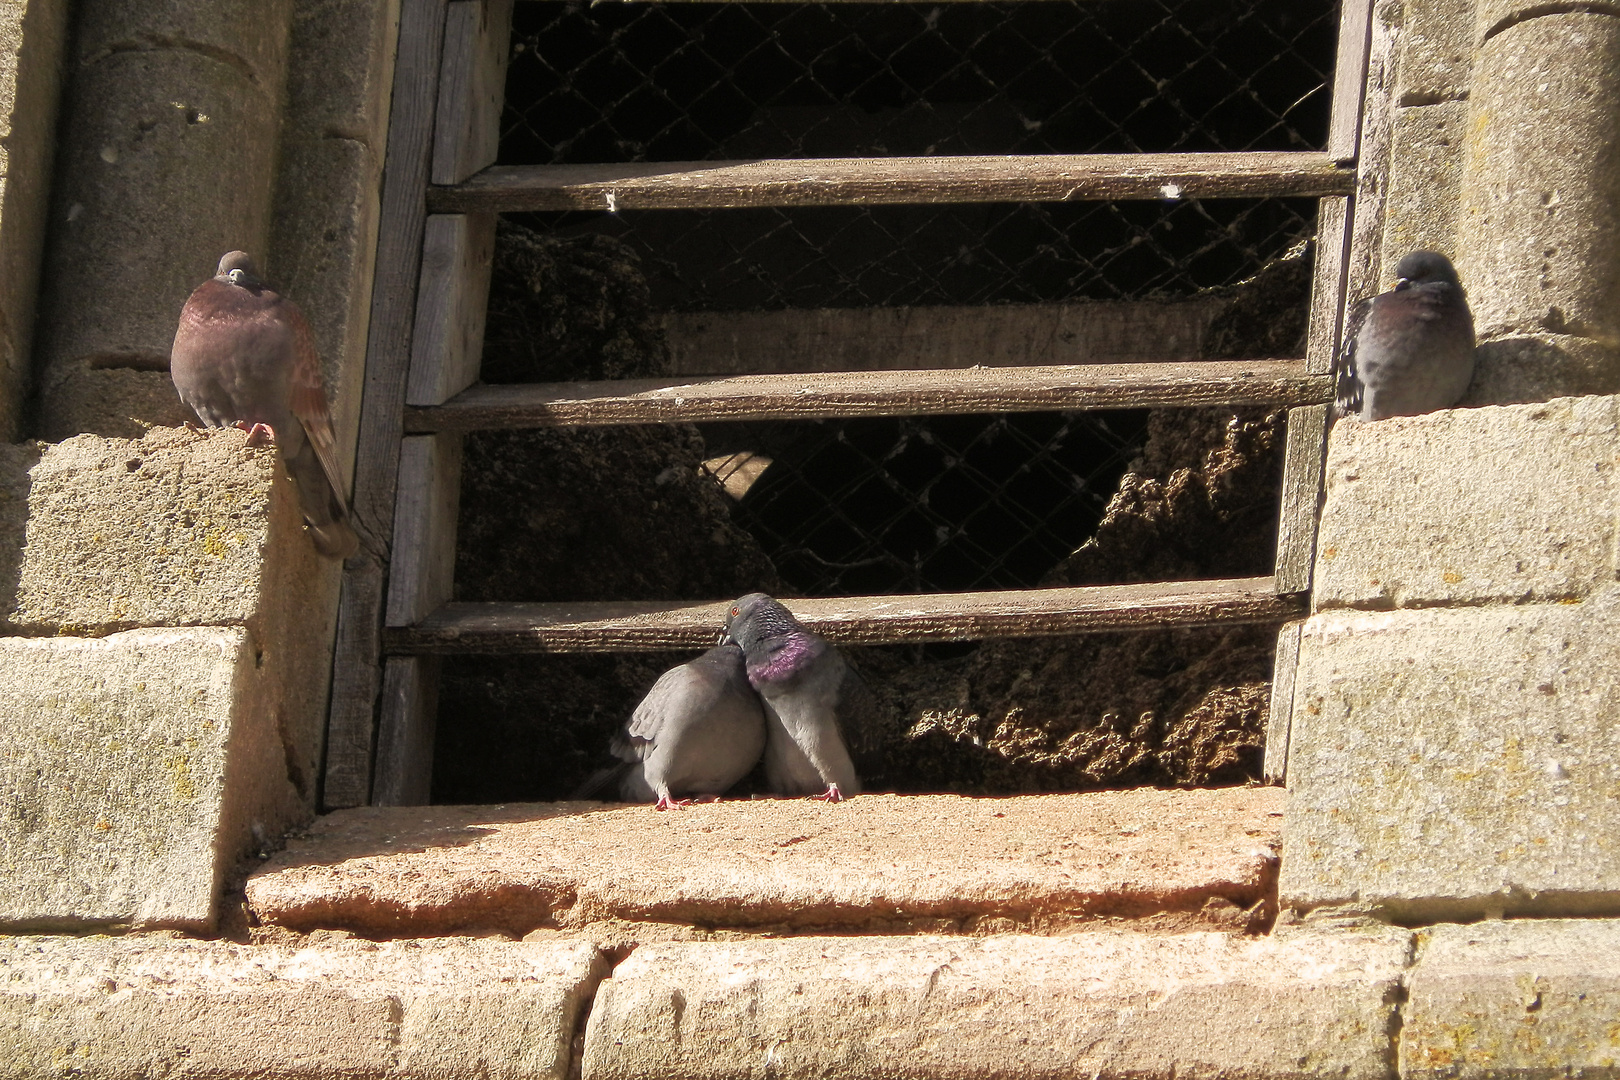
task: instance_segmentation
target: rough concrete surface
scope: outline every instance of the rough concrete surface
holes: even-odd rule
[[[0,615],[8,629],[36,632],[104,632],[140,626],[241,624],[263,620],[268,609],[298,597],[328,571],[303,532],[296,491],[283,474],[274,448],[249,448],[241,431],[196,432],[157,428],[136,441],[83,435],[36,451],[23,447],[6,455],[1,508],[9,535],[24,527],[26,539],[12,577],[0,578]]]
[[[1457,251],[1457,222],[1462,164],[1462,144],[1467,121],[1467,101],[1446,100],[1436,103],[1397,109],[1392,130],[1386,194],[1385,225],[1381,236],[1380,264],[1390,276],[1402,257],[1410,251],[1423,249],[1452,254]]]
[[[583,1080],[680,1077],[884,1078],[1205,1077],[1387,1077],[1389,1031],[1411,934],[1382,927],[1362,932],[1302,933],[1255,939],[1204,933],[1164,936],[1117,932],[1045,938],[1012,935],[970,940],[932,937],[869,939],[829,938],[642,945],[601,985],[586,1031]]]
[[[863,796],[832,806],[801,800],[728,801],[661,813],[647,806],[569,803],[482,807],[361,808],[329,814],[248,878],[248,908],[260,922],[299,929],[340,928],[370,935],[431,934],[497,929],[518,934],[545,927],[578,928],[613,920],[710,927],[932,929],[974,932],[1050,928],[1108,915],[1200,914],[1207,904],[1218,921],[1261,900],[1269,891],[1283,795],[1276,788],[1238,788],[1206,791],[1135,791],[980,800],[948,796]]]
[[[1620,780],[1620,688],[1615,679],[1615,641],[1620,632],[1620,589],[1613,587],[1578,603],[1315,615],[1304,625],[1296,680],[1288,772],[1289,796],[1279,890],[1283,907],[1357,904],[1403,921],[1466,918],[1492,914],[1566,915],[1620,913],[1620,803],[1613,797]]]
[[[1577,11],[1530,18],[1506,26],[1479,46],[1466,141],[1459,268],[1483,339],[1525,332],[1550,332],[1588,338],[1614,349],[1620,339],[1620,159],[1614,151],[1620,140],[1620,19],[1611,14]],[[1609,364],[1610,393],[1620,381],[1619,357]],[[1544,397],[1572,391],[1548,384]]]
[[[1440,925],[1419,932],[1419,957],[1408,977],[1409,999],[1403,1009],[1398,1069],[1403,1080],[1491,1077],[1613,1076],[1620,1061],[1620,924],[1612,920],[1514,920],[1466,925]]]
[[[300,948],[256,947],[131,935],[123,938],[0,938],[0,1078],[132,1077],[395,1078],[430,1080],[524,1080],[565,1076],[578,1014],[607,968],[605,958],[590,944],[452,940],[392,942],[328,941]]]
[[[1399,6],[1401,16],[1395,102],[1401,106],[1431,105],[1438,102],[1465,100],[1469,93],[1475,47],[1473,32],[1475,0],[1421,0]]]
[[[6,746],[0,753],[0,782],[7,808],[0,830],[0,925],[62,926],[122,923],[202,928],[210,925],[222,875],[253,828],[280,824],[265,772],[282,754],[273,731],[264,731],[265,718],[243,697],[255,691],[253,645],[242,629],[143,629],[103,638],[0,638],[0,714],[8,717]]]
[[[21,436],[21,411],[29,383],[41,257],[46,233],[55,150],[55,133],[70,12],[69,0],[15,0],[0,6],[0,442],[14,442]]]
[[[1620,507],[1620,398],[1561,398],[1542,404],[1446,411],[1367,424],[1340,421],[1331,431],[1326,468],[1326,496],[1318,533],[1313,602],[1317,610],[1345,607],[1382,608],[1560,599],[1584,596],[1615,579],[1617,511]]]

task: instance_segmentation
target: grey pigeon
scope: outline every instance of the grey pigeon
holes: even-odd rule
[[[329,410],[312,332],[296,305],[262,282],[249,255],[232,250],[220,259],[216,276],[196,287],[184,306],[171,353],[171,375],[181,399],[210,428],[235,426],[248,430],[250,445],[271,437],[297,487],[303,516],[317,551],[326,556],[344,559],[358,550],[359,539],[350,525]]]
[[[746,658],[748,679],[764,702],[767,734],[765,757],[766,779],[772,791],[784,795],[809,795],[832,803],[859,793],[862,787],[843,734],[846,730],[862,734],[875,727],[876,703],[861,677],[827,641],[803,627],[783,605],[761,592],[741,597],[729,610],[724,639],[738,643]]]
[[[689,797],[718,797],[745,776],[758,761],[765,744],[765,723],[761,702],[748,683],[742,650],[736,645],[718,645],[694,660],[666,671],[637,706],[623,731],[613,738],[611,749],[626,765],[592,778],[576,797],[582,797],[616,777],[621,798],[629,803],[655,801],[659,811],[691,801]]]
[[[1429,251],[1412,251],[1399,262],[1395,289],[1357,303],[1348,317],[1341,350],[1335,362],[1335,416],[1352,416],[1364,421],[1425,413],[1453,407],[1466,393],[1474,373],[1475,341],[1473,319],[1455,269],[1445,256]]]

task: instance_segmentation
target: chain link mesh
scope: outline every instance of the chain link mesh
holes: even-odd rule
[[[1104,0],[932,4],[545,3],[517,4],[499,162],[520,165],[798,157],[1317,149],[1325,143],[1337,7],[1323,0]],[[563,243],[616,244],[641,271],[652,311],[675,312],[938,306],[1187,298],[1247,281],[1314,232],[1314,199],[1234,199],[523,214],[511,218]],[[704,425],[712,474],[734,500],[731,516],[757,539],[794,594],[827,595],[1032,586],[1092,533],[1120,476],[1141,447],[1146,418],[1140,413],[917,418],[792,424]]]

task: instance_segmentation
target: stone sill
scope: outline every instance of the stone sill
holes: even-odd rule
[[[372,938],[494,933],[509,936],[581,935],[612,945],[729,933],[1051,933],[1108,920],[1161,931],[1250,929],[1273,912],[1284,793],[1273,787],[1178,791],[1154,790],[982,799],[940,795],[867,795],[832,806],[801,800],[727,801],[660,813],[647,806],[581,803],[355,809],[329,814],[248,878],[244,895],[251,924],[294,931],[341,930]]]

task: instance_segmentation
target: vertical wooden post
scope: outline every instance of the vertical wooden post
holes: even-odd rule
[[[504,103],[504,84],[509,54],[513,0],[454,0],[449,4],[441,69],[432,174],[433,184],[457,184],[496,161],[499,138],[499,122]]]
[[[1262,776],[1269,783],[1280,784],[1285,781],[1288,749],[1290,741],[1295,681],[1303,622],[1295,621],[1283,625],[1278,634]]]
[[[326,810],[365,804],[370,800],[377,699],[382,681],[381,653],[384,600],[403,424],[403,408],[426,209],[423,195],[428,183],[446,9],[445,0],[402,0],[393,95],[391,106],[354,484],[353,521],[362,539],[362,550],[347,562],[340,603],[321,803]]]

